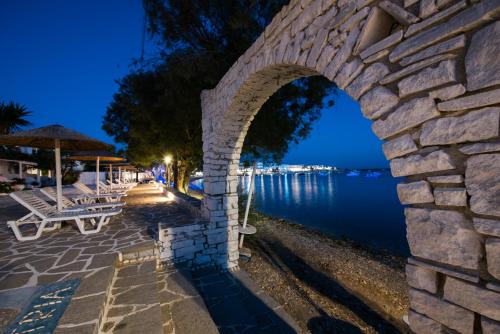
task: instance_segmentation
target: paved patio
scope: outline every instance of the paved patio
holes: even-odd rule
[[[77,279],[79,284],[69,304],[58,321],[55,333],[94,333],[98,331],[109,333],[135,333],[140,330],[150,333],[291,333],[295,332],[293,320],[244,273],[221,273],[212,269],[193,271],[178,265],[168,265],[159,271],[155,235],[158,223],[188,224],[193,218],[188,210],[170,200],[152,185],[141,185],[128,192],[123,212],[115,218],[96,235],[86,236],[80,234],[75,226],[68,224],[59,230],[45,233],[38,240],[18,242],[4,222],[23,216],[27,211],[8,197],[0,197],[0,319],[0,331],[26,309],[35,295],[43,288]],[[64,193],[70,197],[75,190],[71,188],[65,188]]]
[[[21,216],[29,212],[8,197],[2,197],[0,207],[0,291],[9,289],[32,286],[60,281],[84,275],[92,275],[114,263],[117,253],[133,248],[154,247],[154,231],[158,222],[172,220],[189,219],[188,213],[174,203],[169,203],[159,190],[147,185],[131,190],[125,200],[127,204],[120,215],[112,218],[111,222],[95,235],[83,235],[79,233],[75,226],[70,224],[57,231],[43,233],[39,240],[18,242],[4,222]],[[72,189],[66,189],[64,194],[71,195]]]

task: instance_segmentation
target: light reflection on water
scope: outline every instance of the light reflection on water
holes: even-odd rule
[[[374,178],[366,177],[362,171],[361,176],[351,177],[338,173],[331,173],[321,174],[317,173],[273,175],[256,175],[255,184],[254,207],[260,211],[269,215],[286,219],[339,237],[344,236],[360,243],[378,248],[382,248],[401,255],[409,255],[405,228],[403,207],[399,202],[396,192],[396,185],[399,181],[393,178],[389,172],[383,172],[381,176]],[[247,193],[249,185],[249,176],[240,177],[240,188]]]

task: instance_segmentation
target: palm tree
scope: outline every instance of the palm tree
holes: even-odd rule
[[[17,103],[11,102],[8,103],[0,102],[0,134],[2,135],[9,134],[18,130],[25,126],[32,125],[26,118],[32,114],[25,106]]]

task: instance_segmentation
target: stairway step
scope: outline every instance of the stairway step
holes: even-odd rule
[[[105,310],[106,304],[115,273],[115,268],[114,263],[117,257],[115,253],[101,257],[102,264],[107,266],[93,273],[81,273],[86,275],[79,275],[81,280],[75,294],[72,298],[62,317],[58,321],[54,334],[68,334],[72,333],[87,334],[94,334],[98,332]]]
[[[117,268],[109,298],[106,314],[101,327],[101,333],[118,333],[122,334],[137,333],[144,333],[159,334],[163,333],[163,326],[158,289],[158,281],[156,269],[156,261],[147,261],[142,263],[124,266]]]
[[[195,286],[191,272],[187,269],[167,267],[159,275],[159,280],[158,289],[161,303],[165,334],[196,334],[200,333],[207,334],[217,334],[219,332],[203,300]]]

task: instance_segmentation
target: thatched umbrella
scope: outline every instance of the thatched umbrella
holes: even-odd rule
[[[106,151],[87,151],[83,152],[77,152],[70,156],[69,159],[81,161],[96,161],[96,183],[97,195],[101,194],[100,193],[99,176],[100,162],[109,162],[109,166],[110,180],[112,185],[112,167],[111,162],[118,162],[125,161],[125,158],[119,156],[113,153]]]
[[[58,125],[52,125],[25,131],[16,132],[12,134],[0,136],[0,145],[8,145],[30,147],[48,149],[54,149],[55,153],[56,171],[57,205],[58,211],[62,211],[62,187],[61,164],[61,159],[60,150],[99,150],[108,149],[112,146],[96,139],[89,137],[74,130]]]
[[[138,170],[137,168],[129,163],[117,163],[113,165],[118,168],[119,175],[118,180],[121,181],[122,175],[122,170],[124,171],[135,172],[133,171],[137,172]]]

